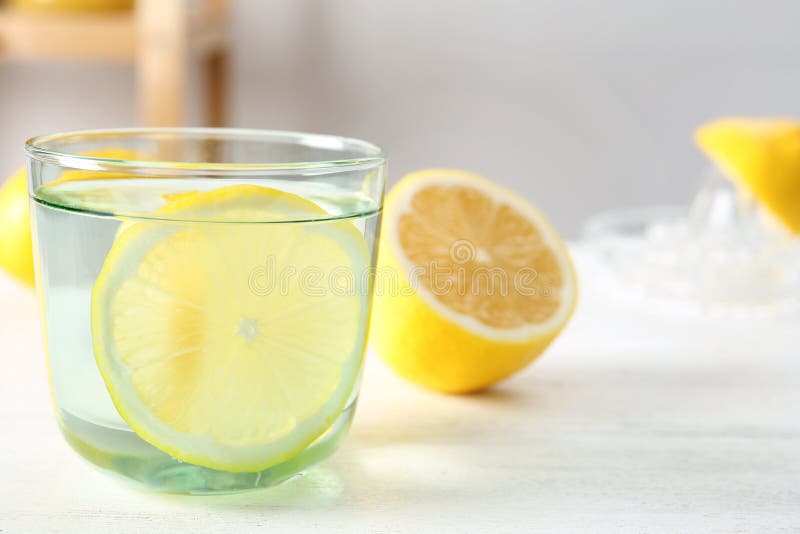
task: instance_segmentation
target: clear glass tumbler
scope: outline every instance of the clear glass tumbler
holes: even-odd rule
[[[232,129],[126,129],[64,133],[33,138],[27,144],[38,288],[41,297],[51,385],[60,426],[69,444],[91,463],[154,490],[181,493],[224,493],[244,491],[279,483],[329,455],[345,435],[354,413],[369,321],[373,275],[385,179],[385,157],[379,147],[359,140],[324,135]]]

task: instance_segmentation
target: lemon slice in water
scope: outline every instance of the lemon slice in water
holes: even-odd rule
[[[325,432],[344,408],[358,380],[369,307],[367,280],[359,274],[369,266],[370,256],[363,237],[351,222],[332,220],[307,223],[289,222],[330,217],[315,204],[295,195],[259,186],[236,185],[196,194],[178,196],[153,215],[161,220],[133,221],[119,233],[96,280],[92,296],[92,328],[96,360],[117,411],[140,437],[177,459],[210,468],[232,471],[260,471],[294,456]],[[330,287],[331,280],[349,278],[348,290]]]

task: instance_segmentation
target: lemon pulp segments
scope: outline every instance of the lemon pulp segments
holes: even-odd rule
[[[117,410],[140,437],[180,460],[212,468],[233,471],[259,471],[295,455],[327,430],[343,409],[358,379],[369,304],[366,277],[360,276],[371,260],[364,238],[352,223],[344,221],[304,224],[289,223],[261,224],[257,222],[319,219],[323,212],[318,206],[295,195],[263,187],[238,185],[176,198],[156,213],[159,217],[181,219],[193,222],[143,221],[129,223],[116,239],[92,290],[92,329],[97,363]],[[350,282],[346,291],[328,284],[343,276]]]
[[[576,276],[566,248],[555,230],[535,207],[514,193],[470,172],[448,169],[431,169],[412,173],[401,180],[387,196],[379,261],[379,273],[388,269],[402,274],[398,291],[383,292],[377,279],[375,311],[370,336],[376,351],[398,374],[425,387],[446,392],[467,392],[482,389],[518,371],[538,356],[565,326],[575,306],[577,290]]]

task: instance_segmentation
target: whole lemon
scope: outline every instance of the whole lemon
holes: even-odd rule
[[[26,172],[24,167],[13,174],[0,188],[0,266],[18,280],[32,287],[35,287],[30,219],[30,213],[27,186]]]
[[[22,167],[10,177],[0,189],[0,266],[13,276],[31,287],[35,287],[35,278],[33,264],[32,241],[26,170]],[[65,182],[98,179],[121,179],[128,178],[127,174],[108,172],[67,169],[62,171],[60,177],[47,185],[51,186]],[[83,152],[83,155],[100,158],[126,160],[142,159],[142,155],[132,151],[114,147]]]

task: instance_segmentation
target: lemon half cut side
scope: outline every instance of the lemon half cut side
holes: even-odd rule
[[[520,370],[537,357],[559,333],[571,316],[577,297],[577,283],[574,269],[564,243],[545,217],[527,200],[507,189],[473,173],[451,169],[430,169],[409,174],[392,189],[386,201],[378,271],[400,273],[401,284],[397,291],[385,291],[376,278],[376,300],[370,337],[377,354],[400,375],[425,387],[443,392],[462,393],[480,390]]]

